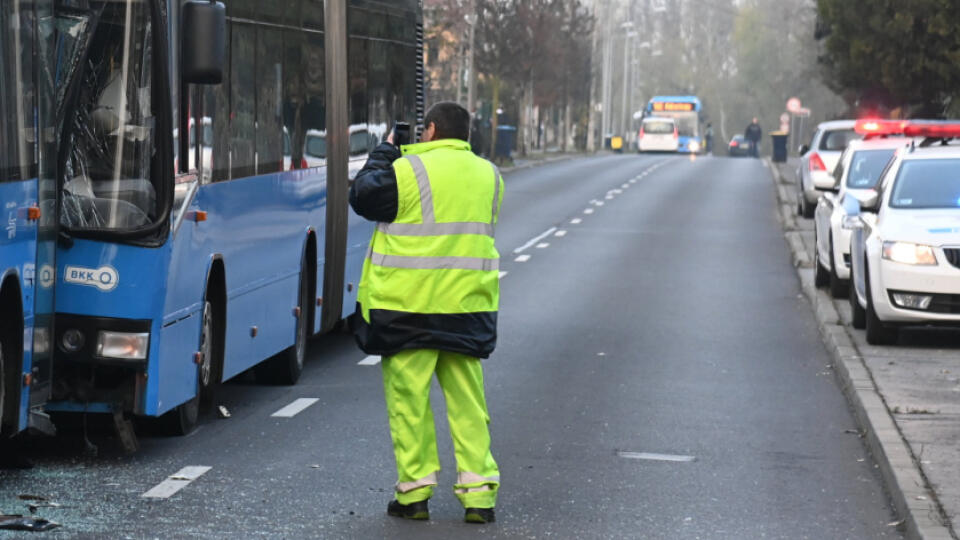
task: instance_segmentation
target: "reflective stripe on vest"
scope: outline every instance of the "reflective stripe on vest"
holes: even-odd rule
[[[384,234],[399,236],[437,236],[460,235],[480,235],[494,237],[494,226],[497,216],[500,186],[500,172],[492,163],[495,185],[490,222],[459,222],[437,223],[434,213],[432,191],[427,171],[421,158],[415,154],[406,157],[410,162],[416,178],[419,193],[421,210],[421,223],[378,223],[377,231]],[[388,255],[375,252],[372,243],[368,246],[367,257],[373,264],[384,267],[411,269],[454,269],[488,271],[499,271],[499,258],[461,257],[452,256],[434,257]]]
[[[414,172],[419,192],[421,212],[421,223],[379,223],[377,228],[381,233],[399,236],[437,236],[467,234],[482,235],[493,237],[499,199],[500,181],[500,172],[491,162],[493,168],[495,185],[490,222],[461,222],[437,223],[434,213],[432,191],[427,171],[421,158],[415,154],[406,156]]]
[[[443,256],[439,257],[387,255],[369,250],[371,263],[384,267],[411,269],[454,269],[488,271],[499,271],[499,258],[493,258]]]

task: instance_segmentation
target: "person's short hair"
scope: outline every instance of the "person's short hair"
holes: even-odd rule
[[[470,123],[470,115],[464,107],[454,102],[439,102],[430,107],[424,119],[424,127],[428,127],[432,122],[435,126],[434,139],[459,139],[465,141],[469,141]]]

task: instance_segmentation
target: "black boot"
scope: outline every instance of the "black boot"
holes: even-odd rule
[[[482,524],[496,522],[494,508],[466,508],[464,520],[469,523],[478,523]]]
[[[395,517],[400,517],[405,519],[420,520],[429,520],[428,500],[415,502],[408,505],[401,504],[396,499],[389,503],[387,511],[388,515]]]

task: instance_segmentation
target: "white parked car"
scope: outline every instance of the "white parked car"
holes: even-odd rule
[[[842,297],[847,294],[850,262],[850,230],[842,228],[843,220],[847,215],[841,200],[848,195],[860,201],[873,194],[884,168],[893,157],[896,150],[909,144],[912,139],[903,136],[904,123],[900,121],[863,120],[856,123],[855,132],[865,136],[864,140],[851,141],[841,156],[833,173],[834,185],[820,195],[815,212],[815,285],[819,287],[828,286],[833,297]]]
[[[801,157],[800,166],[797,172],[797,214],[807,218],[813,218],[815,206],[822,191],[832,187],[834,180],[830,172],[834,170],[844,149],[850,141],[860,139],[862,135],[855,133],[855,120],[840,120],[820,123],[809,144],[800,148]]]
[[[853,229],[851,241],[851,279],[850,298],[854,316],[854,326],[866,328],[867,341],[872,344],[891,344],[897,341],[900,327],[904,325],[960,324],[960,140],[960,123],[930,122],[912,122],[905,127],[906,136],[929,137],[925,142],[899,150],[881,175],[878,191],[861,201],[848,194],[843,202],[848,212],[847,227]]]
[[[638,152],[662,151],[663,152],[676,152],[679,148],[679,134],[676,122],[673,118],[651,117],[645,117],[642,122],[638,137]]]

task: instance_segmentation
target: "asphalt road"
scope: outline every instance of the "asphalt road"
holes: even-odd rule
[[[38,514],[62,523],[61,529],[36,537],[399,538],[493,537],[498,538],[875,538],[899,536],[887,523],[895,520],[872,461],[860,440],[800,289],[776,218],[769,172],[756,160],[625,155],[579,159],[510,173],[498,233],[503,272],[499,346],[485,366],[494,453],[501,467],[502,485],[496,525],[466,525],[451,488],[456,473],[439,391],[433,395],[443,468],[428,523],[399,521],[384,515],[395,477],[378,365],[357,365],[365,359],[348,335],[327,335],[312,341],[304,376],[296,387],[263,387],[244,377],[225,386],[221,396],[232,417],[208,420],[188,438],[167,438],[141,433],[141,451],[124,456],[109,431],[93,424],[91,438],[101,451],[96,457],[82,457],[82,435],[68,429],[56,439],[36,441],[26,449],[37,466],[25,471],[0,471],[0,513],[26,513],[21,495],[39,495],[62,506],[38,508]],[[141,495],[187,466],[212,467],[169,498],[147,499]],[[319,400],[289,419],[270,416],[299,397]]]

